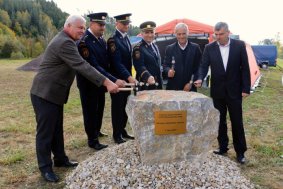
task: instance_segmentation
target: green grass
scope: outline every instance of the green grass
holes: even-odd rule
[[[38,170],[35,152],[35,122],[33,109],[30,100],[29,92],[35,72],[28,72],[18,71],[15,69],[30,60],[0,60],[0,168],[0,188],[64,188],[64,178],[57,184],[46,183],[41,177]],[[247,157],[249,161],[246,165],[241,166],[241,170],[244,175],[261,188],[266,189],[278,189],[282,187],[283,183],[283,110],[283,88],[281,80],[283,73],[283,64],[283,60],[278,60],[278,67],[270,67],[266,70],[261,70],[262,76],[260,84],[256,91],[243,101],[244,117],[244,122],[248,146]],[[70,159],[74,159],[80,162],[95,154],[95,151],[87,147],[86,136],[83,126],[81,107],[79,95],[75,82],[71,88],[69,100],[64,109],[64,134],[66,151]],[[112,134],[110,109],[110,99],[108,94],[107,97],[102,130],[110,135]],[[72,170],[69,169],[54,169],[62,179]],[[101,142],[111,146],[115,145],[110,137],[102,138]],[[235,155],[231,149],[228,156],[234,161]],[[202,89],[199,92],[209,95],[209,89]],[[232,141],[228,148],[233,149]],[[229,132],[230,137],[231,139],[231,132]]]
[[[4,157],[1,157],[0,162],[0,164],[6,165],[10,165],[14,163],[17,163],[24,160],[26,157],[25,153],[24,151],[19,149],[15,149],[15,150],[10,149],[3,153],[5,154]]]

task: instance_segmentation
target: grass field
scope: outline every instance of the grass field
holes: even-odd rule
[[[55,184],[46,183],[41,177],[38,170],[35,152],[35,122],[34,115],[29,96],[29,91],[35,72],[28,72],[18,71],[15,69],[29,61],[27,60],[14,61],[10,60],[0,60],[0,188],[64,188],[64,178],[72,169],[54,169],[62,179],[59,183]],[[283,60],[278,60],[279,64],[282,68],[270,68],[266,70],[261,70],[262,76],[260,85],[252,95],[244,100],[244,122],[248,146],[248,150],[246,154],[249,161],[246,165],[241,166],[242,173],[260,188],[267,189],[277,189],[282,188],[283,184],[283,86],[281,81],[283,74]],[[72,159],[82,161],[93,155],[97,152],[87,147],[86,142],[86,136],[84,131],[79,97],[77,88],[73,84],[68,103],[65,107],[64,120],[65,145],[68,156]],[[110,100],[107,94],[107,99],[102,130],[111,136],[112,132],[110,121]],[[106,137],[100,141],[111,146],[115,145],[110,137]],[[229,157],[234,161],[235,157],[233,150],[229,150]],[[207,94],[208,89],[202,89],[200,92]],[[232,149],[232,143],[229,148]]]

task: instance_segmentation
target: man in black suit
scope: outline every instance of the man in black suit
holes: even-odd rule
[[[132,76],[132,59],[131,55],[132,53],[132,49],[130,41],[127,33],[129,29],[130,19],[131,14],[124,14],[115,16],[114,17],[116,20],[116,29],[114,34],[109,38],[107,42],[108,46],[108,51],[111,62],[110,64],[111,70],[111,74],[117,78],[134,84],[136,81]],[[123,91],[116,94],[111,94],[111,112],[113,132],[113,138],[115,142],[119,144],[127,141],[123,139],[134,139],[134,137],[128,134],[124,127],[126,127],[128,118],[125,109],[127,101],[128,96],[130,95],[130,91]]]
[[[143,38],[141,42],[140,42],[134,47],[133,52],[133,62],[136,72],[136,77],[139,82],[142,82],[147,84],[143,86],[142,85],[141,90],[147,90],[162,89],[162,82],[163,84],[161,73],[161,59],[160,54],[158,48],[154,42],[153,42],[155,34],[155,29],[156,25],[155,22],[149,21],[142,23],[140,26],[142,38]]]
[[[237,156],[237,161],[242,164],[246,163],[244,154],[247,149],[243,124],[242,105],[242,98],[247,97],[250,92],[250,72],[247,54],[245,44],[243,41],[230,39],[228,25],[222,21],[216,24],[214,29],[216,41],[207,45],[205,48],[199,70],[199,80],[194,82],[196,87],[200,87],[203,80],[207,73],[209,65],[211,68],[211,95],[215,108],[219,110],[220,114],[220,119],[218,136],[219,150],[213,152],[216,154],[222,155],[227,154],[229,138],[228,140],[227,130],[226,115],[228,110],[230,116],[232,128],[233,143]]]
[[[70,88],[75,77],[75,73],[78,72],[88,79],[97,86],[105,86],[109,92],[117,92],[119,87],[101,74],[80,56],[75,41],[79,39],[83,34],[85,30],[85,25],[86,21],[83,17],[75,15],[70,15],[67,19],[64,25],[64,29],[56,35],[48,45],[45,51],[43,59],[41,63],[37,74],[34,78],[31,90],[31,100],[35,112],[37,125],[36,132],[36,152],[39,168],[42,175],[48,182],[57,182],[59,179],[57,175],[53,172],[51,154],[52,152],[54,156],[54,166],[59,167],[73,167],[78,165],[78,162],[69,161],[64,149],[63,126],[63,112],[64,104],[67,103]]]
[[[201,51],[199,45],[188,41],[188,37],[189,31],[188,26],[184,23],[178,23],[175,27],[175,33],[177,40],[177,42],[167,46],[165,51],[165,55],[163,67],[163,71],[168,78],[168,82],[166,86],[166,90],[177,90],[192,91],[196,91],[196,87],[193,85],[193,81],[198,79],[197,73],[199,66],[201,58]]]
[[[78,49],[82,57],[87,61],[102,74],[120,87],[124,86],[125,81],[118,79],[109,73],[110,69],[110,64],[108,55],[106,42],[103,37],[105,29],[106,19],[107,13],[103,12],[99,13],[92,13],[87,16],[90,18],[90,25],[83,36],[78,43]],[[88,146],[97,150],[100,150],[108,146],[100,143],[98,137],[102,135],[101,129],[102,125],[104,109],[105,105],[105,96],[106,88],[103,86],[96,86],[90,81],[78,72],[77,77],[77,85],[79,89],[83,113],[84,125],[85,129],[88,139]]]

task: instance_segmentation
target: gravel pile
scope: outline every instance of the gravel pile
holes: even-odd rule
[[[240,170],[237,163],[232,161],[227,158],[210,153],[205,163],[199,167],[197,167],[185,161],[181,162],[168,163],[156,165],[144,165],[141,163],[137,149],[133,141],[126,141],[128,142],[110,147],[97,153],[93,156],[81,163],[79,165],[66,179],[66,188],[75,189],[84,188],[107,189],[156,189],[191,189],[189,188],[200,189],[245,189],[256,188],[251,182],[241,175]]]

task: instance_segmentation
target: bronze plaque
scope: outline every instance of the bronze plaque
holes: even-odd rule
[[[154,112],[155,132],[156,135],[178,134],[180,134],[186,133],[187,111],[186,110],[184,111],[156,111]]]

